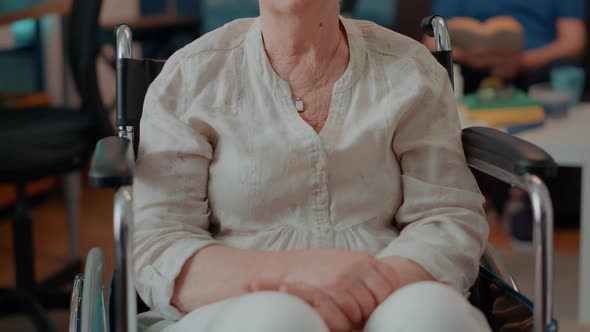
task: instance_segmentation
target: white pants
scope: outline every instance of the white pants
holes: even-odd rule
[[[187,315],[178,322],[165,329],[166,332],[317,332],[328,332],[326,325],[313,308],[298,298],[278,292],[259,292],[227,300],[206,306]],[[462,296],[450,287],[434,282],[421,282],[404,287],[393,294],[376,309],[364,327],[363,332],[470,332],[491,331],[483,314],[475,308]]]

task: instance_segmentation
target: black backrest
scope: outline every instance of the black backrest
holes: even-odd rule
[[[114,132],[101,98],[97,76],[96,62],[99,49],[98,38],[98,31],[99,17],[102,5],[102,0],[73,0],[66,30],[66,42],[68,55],[68,59],[74,82],[82,101],[82,111],[91,112],[96,124],[96,137],[100,138],[114,134]]]
[[[134,148],[136,152],[139,143],[140,131],[139,126],[143,109],[143,103],[149,86],[161,71],[165,63],[165,60],[146,59],[119,59],[117,65],[117,109],[116,126],[133,126],[134,130],[133,134]]]

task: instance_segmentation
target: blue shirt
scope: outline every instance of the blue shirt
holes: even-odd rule
[[[459,16],[470,17],[483,21],[495,16],[513,16],[523,27],[525,31],[525,49],[533,49],[545,46],[557,38],[557,20],[561,18],[576,18],[586,21],[586,0],[434,0],[432,14],[441,15],[448,19]]]

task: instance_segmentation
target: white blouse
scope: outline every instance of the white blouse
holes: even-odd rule
[[[173,55],[146,95],[141,128],[141,138],[134,185],[135,249],[134,259],[138,292],[161,320],[174,321],[183,317],[170,303],[175,280],[186,260],[203,247],[216,243],[238,248],[280,250],[326,247],[368,252],[378,257],[401,256],[416,262],[438,279],[465,293],[478,275],[478,263],[487,241],[488,229],[482,207],[483,199],[467,166],[461,143],[461,132],[451,85],[446,72],[424,46],[408,38],[369,22],[342,19],[350,44],[350,60],[347,70],[335,84],[327,122],[319,134],[301,118],[295,108],[288,84],[275,73],[267,58],[262,41],[259,19],[242,19],[229,24],[200,38]]]

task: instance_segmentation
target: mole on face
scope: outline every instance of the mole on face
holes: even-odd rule
[[[321,21],[319,24],[320,29],[321,28],[323,27],[323,23]]]

